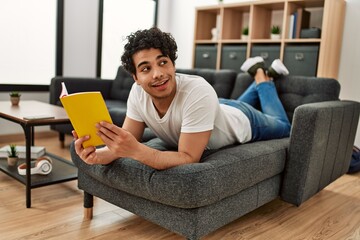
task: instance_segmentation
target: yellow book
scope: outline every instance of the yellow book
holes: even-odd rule
[[[66,111],[69,118],[74,129],[77,133],[80,138],[87,135],[91,136],[89,140],[83,143],[83,147],[104,145],[104,143],[100,137],[96,134],[97,132],[95,125],[101,121],[112,123],[112,120],[107,108],[104,100],[100,92],[82,92],[70,94],[67,94],[66,88],[63,83],[63,90],[60,99],[61,102]]]

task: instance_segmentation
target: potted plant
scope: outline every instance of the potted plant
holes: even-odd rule
[[[281,31],[280,27],[276,25],[274,25],[273,27],[272,25],[271,32],[271,39],[280,39],[280,35]]]
[[[10,98],[12,105],[17,106],[19,103],[21,94],[19,92],[15,91],[14,91],[9,94],[10,96]]]
[[[15,144],[10,144],[10,150],[8,152],[8,159],[7,157],[8,166],[16,166],[18,161],[18,154],[17,149]]]
[[[244,29],[243,27],[241,39],[246,40],[248,39],[249,32],[249,28],[247,27],[245,27]]]

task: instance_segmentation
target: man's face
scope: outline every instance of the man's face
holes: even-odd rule
[[[139,85],[152,97],[153,101],[164,101],[170,103],[174,97],[176,92],[175,67],[171,60],[168,56],[164,56],[159,49],[152,48],[139,51],[133,55],[133,60],[135,67],[136,71],[136,75],[132,75],[137,84]]]

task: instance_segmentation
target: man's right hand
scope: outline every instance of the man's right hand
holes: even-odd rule
[[[78,156],[86,163],[91,165],[96,164],[107,164],[111,163],[114,159],[110,157],[107,147],[101,148],[102,149],[97,149],[93,146],[88,147],[84,148],[83,143],[88,140],[89,140],[90,136],[78,137],[76,131],[72,131],[72,136],[73,134],[74,140],[75,150]]]

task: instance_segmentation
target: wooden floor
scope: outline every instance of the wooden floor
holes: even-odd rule
[[[37,188],[32,190],[32,208],[28,209],[25,206],[25,186],[0,171],[0,239],[66,239],[70,240],[79,239],[115,239],[146,240],[150,239],[175,240],[184,238],[115,206],[95,198],[94,217],[91,221],[83,221],[82,192],[78,189],[75,181]],[[206,236],[203,240],[234,239],[274,239],[279,240],[284,239],[332,239],[336,240],[343,239],[351,240],[360,239],[360,173],[353,175],[345,175],[299,207],[295,207],[280,200],[275,200]],[[61,149],[56,134],[50,133],[37,136],[36,141],[37,145],[45,146],[47,150],[70,159],[68,149],[71,138],[66,139],[66,149]],[[0,147],[7,144],[11,141],[21,144],[17,136],[0,136]]]

